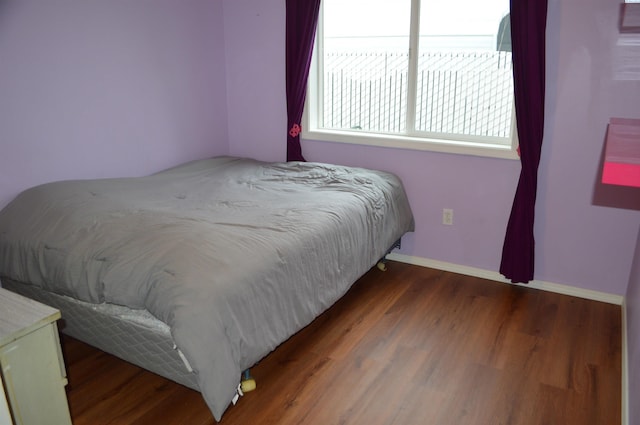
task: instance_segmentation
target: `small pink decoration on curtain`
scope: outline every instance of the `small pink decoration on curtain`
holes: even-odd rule
[[[301,126],[298,124],[294,124],[289,131],[289,135],[294,138],[298,136],[301,132]]]

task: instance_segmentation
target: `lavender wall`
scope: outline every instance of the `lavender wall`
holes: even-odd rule
[[[628,405],[629,411],[628,424],[632,425],[636,425],[640,424],[640,404],[636,401],[640,399],[640,228],[637,235],[635,251],[635,258],[630,275],[629,284],[626,295],[627,337],[627,356],[629,393],[628,394],[628,400],[631,401]]]
[[[538,200],[536,234],[537,280],[620,295],[625,293],[633,257],[635,234],[640,218],[638,211],[592,205],[592,198],[607,123],[610,116],[640,117],[640,83],[614,81],[612,75],[613,48],[617,39],[617,17],[619,2],[611,0],[549,0],[547,116]],[[304,141],[302,150],[308,160],[379,168],[395,172],[404,179],[416,217],[416,232],[403,240],[402,254],[494,271],[498,270],[504,232],[519,170],[517,161],[308,141]],[[224,0],[225,30],[227,58],[230,153],[272,160],[284,160],[285,115],[284,68],[284,5],[280,0]],[[454,226],[442,226],[441,221],[442,208],[454,208]]]
[[[639,211],[593,205],[594,184],[597,180],[607,122],[610,117],[640,117],[640,81],[619,81],[614,78],[618,36],[619,1],[610,0],[552,0],[550,4],[548,51],[549,55],[547,92],[549,112],[540,175],[537,234],[539,239],[537,252],[540,277],[548,281],[562,283],[624,295],[634,254],[636,230],[640,221]]]
[[[286,93],[284,77],[285,73],[285,2],[280,0],[223,0],[225,29],[229,126],[228,127],[230,153],[239,156],[246,156],[273,161],[286,160]]]
[[[228,152],[222,1],[194,0],[112,1],[60,0],[2,0],[0,6],[0,207],[24,188],[50,180],[147,174],[183,161]]]

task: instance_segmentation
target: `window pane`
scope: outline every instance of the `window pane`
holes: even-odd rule
[[[510,34],[508,23],[509,0],[460,0],[453,2],[446,0],[423,0],[421,6],[419,50],[417,77],[416,118],[416,130],[426,132],[509,138],[511,134],[511,126],[513,99]]]
[[[323,99],[320,127],[345,130],[349,129],[377,132],[404,132],[406,128],[406,112],[410,15],[411,9],[410,0],[323,0],[324,16],[323,39]]]

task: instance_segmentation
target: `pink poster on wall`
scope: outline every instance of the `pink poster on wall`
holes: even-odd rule
[[[640,187],[640,119],[611,118],[609,123],[606,140],[605,157],[602,176],[602,183],[607,184],[623,186]]]

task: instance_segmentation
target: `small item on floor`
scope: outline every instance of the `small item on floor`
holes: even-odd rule
[[[252,391],[256,389],[256,382],[254,378],[250,376],[250,370],[248,369],[244,371],[244,376],[242,381],[241,382],[240,386],[240,390],[244,393]]]

